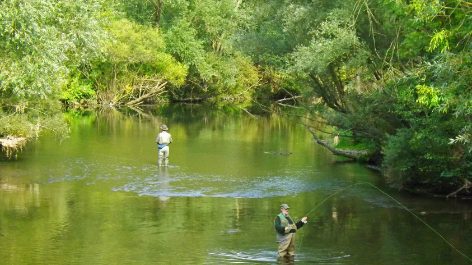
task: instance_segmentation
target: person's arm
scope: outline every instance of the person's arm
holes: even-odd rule
[[[281,221],[279,216],[277,216],[274,223],[275,223],[275,229],[278,233],[283,234],[285,233],[285,227],[281,225]]]
[[[299,221],[296,223],[297,229],[301,229],[299,228],[303,227],[304,223],[305,222]]]
[[[296,223],[297,229],[301,228],[307,221],[307,217],[303,217],[301,220]]]

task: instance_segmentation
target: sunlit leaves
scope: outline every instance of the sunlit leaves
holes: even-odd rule
[[[427,50],[431,52],[437,50],[438,48],[441,52],[445,52],[445,51],[450,49],[449,41],[448,38],[450,34],[447,30],[443,29],[438,32],[435,33],[431,39],[430,44]]]
[[[444,101],[443,97],[439,89],[433,87],[429,87],[425,85],[417,85],[416,87],[416,91],[418,95],[416,102],[429,108],[438,108]],[[444,111],[446,110],[445,108]]]
[[[404,1],[394,0],[398,7],[406,12],[401,23],[404,27],[406,40],[417,43],[424,50],[431,52],[459,51],[467,47],[470,42],[472,29],[472,10],[469,2],[461,0],[452,0],[448,1],[436,0],[424,0]],[[428,41],[427,45],[424,40]]]
[[[100,51],[101,40],[106,36],[103,26],[104,21],[101,12],[101,3],[97,1],[44,1],[34,0],[30,1],[9,0],[0,2],[0,44],[1,48],[0,53],[0,85],[3,93],[11,93],[18,97],[29,97],[33,96],[46,97],[61,88],[70,69],[85,60],[92,54]]]
[[[152,61],[154,56],[165,50],[165,44],[158,30],[151,27],[144,26],[140,26],[127,20],[122,19],[118,21],[113,22],[110,28],[113,40],[108,46],[108,49],[111,55],[113,61],[117,62],[120,61],[125,61],[132,64],[132,63]]]
[[[5,0],[0,2],[0,105],[2,109],[0,116],[0,137],[10,136],[35,137],[44,129],[56,132],[64,136],[68,129],[62,118],[61,112],[61,106],[58,100],[59,95],[67,82],[68,74],[78,66],[92,57],[101,53],[102,42],[107,36],[105,29],[106,19],[102,1],[96,0],[59,1],[45,0]],[[20,105],[25,107],[21,112],[17,110]]]
[[[346,96],[349,92],[347,86],[354,77],[361,74],[370,56],[369,52],[358,37],[355,30],[352,26],[347,10],[334,10],[326,21],[322,22],[320,26],[314,32],[314,36],[311,42],[306,46],[301,46],[297,48],[292,57],[293,63],[291,70],[296,72],[299,75],[307,79],[313,92],[314,96],[323,98],[324,102],[331,108],[339,112],[345,113],[349,112],[349,106],[346,101]]]
[[[181,85],[185,80],[187,73],[187,67],[180,63],[166,51],[166,46],[161,33],[156,27],[141,25],[124,19],[111,22],[110,29],[111,40],[106,44],[106,51],[109,57],[102,62],[98,62],[91,67],[88,71],[94,73],[98,71],[99,75],[95,77],[96,81],[97,89],[120,91],[126,93],[135,89],[143,84],[137,80],[156,82],[156,85],[160,83],[167,82],[177,85]],[[152,88],[148,87],[144,90],[149,90]]]
[[[445,12],[444,7],[444,1],[438,0],[412,0],[408,5],[411,10],[412,10],[417,14],[418,14],[417,18],[421,20],[431,20],[438,16],[443,15],[444,15]]]
[[[168,29],[165,35],[166,43],[168,43],[167,47],[167,51],[179,58],[181,62],[187,65],[193,65],[200,66],[204,64],[204,56],[205,52],[204,48],[203,41],[197,38],[197,30],[193,28],[190,22],[187,19],[183,18],[182,19],[176,20],[174,24]]]
[[[182,63],[190,68],[186,86],[181,89],[180,93],[173,93],[177,99],[189,97],[203,97],[207,98],[224,97],[233,97],[242,87],[251,93],[257,82],[253,77],[252,73],[257,73],[255,66],[251,65],[246,57],[234,50],[233,45],[236,29],[240,19],[240,12],[239,7],[243,1],[237,0],[227,0],[223,1],[206,0],[202,1],[175,1],[165,2],[164,10],[171,10],[172,14],[167,13],[163,16],[162,27],[167,45],[166,50],[174,56]]]
[[[354,29],[347,24],[348,21],[335,17],[336,13],[328,20],[320,24],[320,28],[316,30],[313,38],[311,42],[308,46],[300,46],[294,54],[294,69],[303,72],[313,72],[320,74],[326,71],[330,65],[345,66],[350,69],[358,67],[365,63],[368,56],[368,52],[363,47]]]

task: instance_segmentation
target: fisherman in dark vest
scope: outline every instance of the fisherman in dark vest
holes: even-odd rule
[[[295,235],[296,231],[302,227],[307,221],[307,217],[304,217],[299,221],[295,223],[289,215],[289,206],[286,204],[281,204],[281,213],[276,217],[274,222],[277,233],[278,251],[279,260],[293,260],[295,251]]]

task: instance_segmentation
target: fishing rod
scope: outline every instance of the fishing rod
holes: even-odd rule
[[[369,185],[379,191],[399,205],[406,210],[417,219],[436,234],[447,244],[453,249],[464,257],[468,260],[472,262],[472,258],[466,255],[458,249],[436,230],[428,224],[422,219],[397,200],[387,193],[369,182],[359,182],[345,187],[333,193],[326,198],[312,209],[309,213],[304,216],[308,216],[320,206],[326,202],[327,200],[336,195],[347,189],[354,187],[358,185]],[[300,243],[299,248],[301,248],[303,241],[303,236],[302,239]]]

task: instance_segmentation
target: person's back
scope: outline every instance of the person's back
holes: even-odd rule
[[[170,135],[167,131],[163,131],[159,133],[157,138],[156,141],[158,144],[163,145],[168,145],[172,142],[171,133]]]
[[[158,145],[158,150],[159,148],[158,155],[158,165],[162,167],[162,160],[164,160],[164,166],[168,166],[168,159],[170,152],[170,150],[168,146],[171,142],[172,144],[172,139],[171,135],[167,132],[168,128],[166,125],[163,125],[160,127],[162,131],[157,135],[156,142]]]

